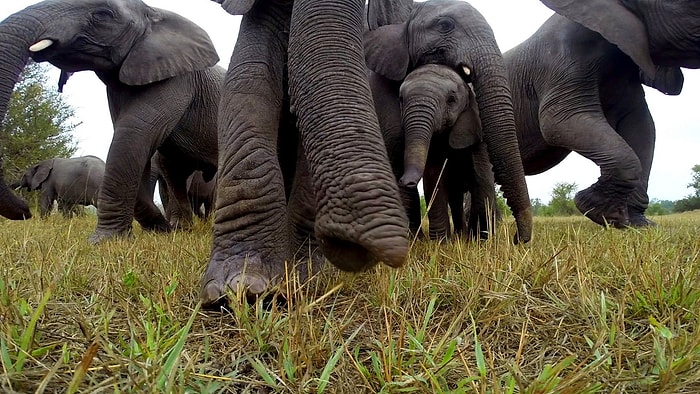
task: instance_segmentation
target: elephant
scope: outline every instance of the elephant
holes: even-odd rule
[[[647,105],[642,85],[650,86],[666,94],[676,95],[681,92],[684,77],[679,67],[700,68],[700,2],[692,0],[665,1],[661,0],[593,0],[589,1],[543,0],[545,4],[557,13],[550,18],[527,40],[505,53],[516,110],[521,155],[526,174],[531,175],[546,171],[560,162],[573,150],[600,166],[601,174],[596,183],[577,193],[574,199],[577,208],[595,223],[619,228],[651,226],[655,224],[644,216],[649,201],[647,190],[655,143],[655,126]]]
[[[58,202],[59,209],[65,217],[70,217],[78,205],[88,206],[89,205],[98,206],[98,195],[105,169],[105,162],[98,157],[89,155],[75,158],[55,158],[42,161],[28,168],[24,173],[19,181],[10,186],[15,189],[24,188],[30,191],[40,190],[40,216],[45,219],[52,210],[54,201]]]
[[[486,238],[489,233],[488,226],[494,224],[495,198],[494,176],[483,134],[475,95],[471,86],[455,71],[447,66],[428,64],[417,68],[407,75],[400,87],[402,129],[404,133],[403,166],[404,171],[399,181],[400,186],[416,188],[419,180],[423,177],[424,195],[428,201],[432,200],[431,208],[428,212],[430,239],[446,238],[450,232],[450,221],[447,213],[449,204],[455,234],[468,235],[472,238]],[[464,202],[465,192],[470,194],[472,202],[468,224],[465,217]]]
[[[184,185],[189,174],[196,170],[203,170],[206,177],[211,178],[216,170],[218,150],[216,128],[220,90],[225,70],[215,65],[219,58],[206,32],[190,21],[170,11],[150,7],[139,0],[46,0],[25,8],[0,22],[0,91],[0,113],[4,116],[12,89],[29,57],[38,62],[47,61],[61,69],[60,89],[73,72],[92,70],[105,84],[114,131],[98,200],[98,222],[89,240],[93,244],[115,236],[130,234],[134,217],[145,230],[169,231],[170,227],[148,193],[150,159],[157,149],[169,160],[172,180]],[[18,206],[3,197],[2,205]],[[0,183],[0,196],[5,196],[4,185]]]
[[[201,219],[205,220],[209,218],[214,207],[216,188],[216,178],[205,180],[203,171],[196,171],[187,178],[185,193],[187,197],[187,202],[179,204],[176,198],[171,198],[171,187],[166,180],[164,175],[161,171],[160,155],[157,151],[152,158],[151,163],[151,177],[150,190],[152,195],[155,191],[156,183],[158,186],[160,198],[164,211],[166,220],[175,228],[183,228],[179,220],[189,211]],[[183,209],[179,206],[185,204],[188,209]],[[184,221],[191,224],[191,218],[187,219]]]
[[[211,256],[201,281],[200,296],[204,306],[215,307],[223,301],[229,288],[238,289],[249,299],[268,292],[295,267],[301,281],[311,269],[323,263],[322,256],[343,271],[360,271],[381,262],[392,267],[402,266],[408,251],[408,224],[380,132],[365,72],[362,49],[364,0],[217,0],[230,14],[244,15],[222,91],[219,112],[219,156],[217,178],[217,195]]]
[[[392,15],[369,2],[367,15],[374,15],[367,26],[377,26],[364,32],[364,48],[367,65],[371,71],[369,77],[373,84],[373,91],[381,91],[381,100],[374,100],[389,113],[388,126],[396,122],[397,110],[401,106],[398,87],[408,73],[424,65],[433,64],[441,65],[453,70],[464,80],[473,84],[483,136],[487,152],[476,157],[489,157],[495,180],[500,184],[516,220],[517,232],[514,238],[517,243],[530,241],[532,229],[532,213],[518,144],[513,106],[505,63],[492,31],[483,16],[468,3],[454,0],[432,0],[427,2],[413,4],[410,13],[401,11]],[[414,159],[427,157],[429,144],[423,143],[406,146],[406,154]],[[403,184],[414,186],[420,178],[421,172],[420,166],[411,165],[402,176]],[[421,120],[418,112],[404,116],[416,116],[416,124],[422,124],[424,141],[432,134],[431,119],[425,110]],[[467,148],[469,139],[457,138],[461,134],[451,134],[449,141],[450,148]],[[396,144],[388,148],[393,161],[396,161]],[[475,174],[488,174],[485,170],[464,168]],[[395,135],[398,129],[394,126],[388,133]],[[412,215],[409,219],[413,228],[415,219]],[[485,201],[480,195],[473,200]],[[485,215],[479,219],[484,224]],[[440,99],[432,96],[433,102]]]

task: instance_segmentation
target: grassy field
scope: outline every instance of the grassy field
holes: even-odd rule
[[[66,221],[60,217],[22,222],[0,221],[0,392],[273,392],[352,393],[363,392],[474,392],[485,393],[700,392],[700,212],[659,217],[657,228],[641,230],[605,230],[582,218],[537,219],[532,243],[524,246],[511,245],[513,223],[502,224],[495,238],[482,243],[415,243],[406,266],[398,271],[382,267],[357,275],[339,273],[330,266],[308,284],[288,283],[295,296],[270,307],[235,303],[224,313],[202,312],[198,305],[198,281],[206,264],[211,240],[208,223],[198,223],[194,231],[160,235],[135,232],[135,237],[92,247],[84,241],[94,227],[94,216]]]

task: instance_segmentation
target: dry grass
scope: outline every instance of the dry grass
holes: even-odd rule
[[[135,238],[92,247],[84,241],[95,225],[92,217],[66,221],[54,215],[48,221],[0,222],[0,391],[13,392],[388,392],[578,393],[593,392],[700,392],[699,268],[700,244],[700,212],[658,218],[659,228],[641,230],[605,230],[583,219],[536,219],[535,240],[525,247],[510,244],[512,224],[501,226],[495,239],[480,243],[417,243],[412,247],[408,264],[399,271],[381,267],[359,275],[341,274],[330,267],[307,285],[290,284],[296,296],[272,308],[236,303],[225,313],[201,312],[197,304],[198,281],[206,263],[211,242],[208,223],[199,223],[193,232],[158,235],[136,232]]]

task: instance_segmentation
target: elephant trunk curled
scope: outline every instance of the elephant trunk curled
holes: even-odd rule
[[[423,100],[412,100],[406,103],[402,110],[403,128],[405,132],[404,172],[399,182],[401,186],[416,188],[418,183],[423,176],[428,156],[432,136],[434,132],[438,127],[438,119],[436,112],[439,108],[437,100],[429,100],[426,98]]]
[[[8,108],[10,97],[22,71],[29,60],[29,48],[39,40],[38,34],[43,30],[42,20],[49,20],[55,17],[58,7],[41,3],[29,7],[10,16],[0,24],[0,77],[0,124],[2,124]],[[27,219],[31,217],[28,205],[14,194],[8,187],[2,175],[3,170],[2,161],[0,157],[0,215],[15,220]],[[4,149],[0,145],[0,152]]]
[[[325,256],[340,269],[353,270],[365,268],[379,261],[395,267],[404,263],[408,247],[408,223],[403,210],[394,176],[391,170],[372,105],[371,96],[366,78],[362,48],[361,31],[364,0],[336,2],[307,0],[295,2],[290,34],[289,51],[290,92],[311,174],[318,203],[315,230]],[[347,58],[339,58],[338,53],[346,54]],[[344,15],[334,20],[330,15]]]
[[[474,88],[477,99],[484,138],[493,167],[496,182],[501,185],[504,195],[515,216],[517,228],[516,242],[528,242],[531,236],[532,228],[532,214],[528,191],[518,145],[512,99],[503,58],[495,42],[480,43],[474,47],[478,49],[471,58],[474,72],[472,76]]]

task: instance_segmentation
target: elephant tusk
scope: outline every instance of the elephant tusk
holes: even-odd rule
[[[465,73],[466,76],[469,76],[471,73],[471,71],[469,67],[465,66],[462,67],[464,73]]]
[[[54,43],[52,40],[48,39],[44,39],[30,46],[29,49],[30,52],[38,52],[43,50],[49,47]]]

